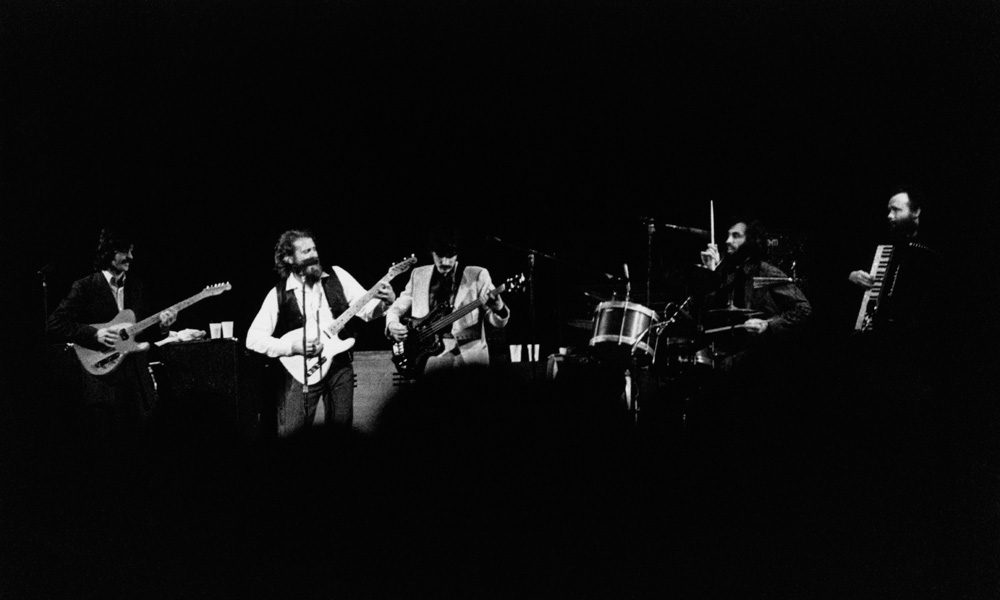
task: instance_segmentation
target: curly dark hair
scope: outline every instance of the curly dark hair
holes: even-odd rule
[[[102,270],[108,268],[111,264],[117,252],[127,252],[134,247],[134,242],[131,236],[126,235],[109,227],[103,227],[100,233],[94,259],[94,266],[95,270]]]
[[[294,257],[295,250],[294,243],[297,239],[308,238],[315,240],[314,234],[307,230],[288,230],[281,234],[274,248],[274,268],[281,279],[287,278],[292,272],[291,267],[284,259],[287,257]]]
[[[745,238],[744,242],[740,247],[737,253],[737,257],[741,263],[746,260],[757,261],[761,260],[765,257],[767,250],[767,231],[762,221],[758,219],[738,215],[730,220],[730,228],[739,223],[745,224]]]

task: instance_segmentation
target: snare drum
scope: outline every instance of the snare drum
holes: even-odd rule
[[[655,354],[654,332],[648,330],[658,321],[658,317],[654,311],[640,304],[623,301],[607,301],[599,304],[595,311],[593,333],[588,345],[597,347],[620,346],[634,346],[651,357]]]

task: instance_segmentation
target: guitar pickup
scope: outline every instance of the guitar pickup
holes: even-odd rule
[[[95,366],[102,368],[113,363],[117,361],[121,356],[119,352],[115,352],[96,362]]]

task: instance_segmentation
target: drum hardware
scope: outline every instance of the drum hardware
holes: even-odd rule
[[[592,329],[593,325],[593,319],[571,319],[566,321],[566,325],[571,328],[578,329]]]

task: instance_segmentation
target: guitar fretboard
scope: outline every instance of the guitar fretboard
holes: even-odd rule
[[[163,310],[170,310],[176,313],[192,305],[210,295],[210,292],[204,290],[196,294],[171,306]],[[138,322],[131,328],[134,336],[151,326],[159,323],[159,314],[164,311],[159,312]]]
[[[424,338],[437,334],[471,312],[485,305],[485,301],[481,298],[473,302],[460,307],[430,326],[428,329],[421,333],[421,337]],[[494,298],[499,294],[503,292],[505,286],[502,285],[488,293],[490,299]]]
[[[341,331],[346,325],[348,321],[364,308],[375,296],[378,288],[381,284],[389,282],[392,277],[388,274],[382,278],[371,288],[349,306],[347,310],[334,320],[329,330],[331,335],[335,335]]]

